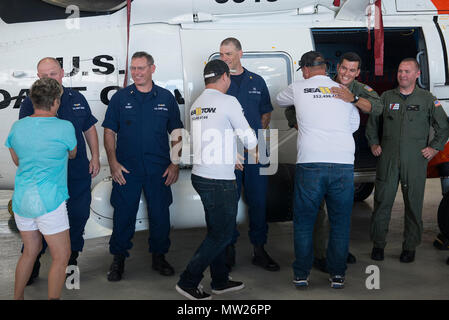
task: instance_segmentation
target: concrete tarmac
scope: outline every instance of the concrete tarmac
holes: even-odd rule
[[[318,300],[341,299],[346,300],[409,299],[449,299],[449,267],[446,263],[449,251],[439,251],[433,247],[433,241],[439,232],[437,222],[437,211],[441,196],[440,179],[427,179],[423,216],[424,230],[421,244],[417,249],[415,262],[409,264],[399,263],[402,242],[404,206],[399,188],[393,209],[384,261],[378,262],[370,259],[372,244],[369,239],[369,228],[373,202],[373,195],[363,202],[354,204],[350,249],[357,259],[357,264],[348,265],[345,288],[341,290],[330,289],[328,275],[313,268],[310,278],[310,287],[305,290],[296,290],[292,282],[293,274],[291,265],[294,259],[292,222],[270,223],[267,251],[281,265],[281,270],[277,272],[266,271],[251,264],[252,247],[249,242],[246,223],[238,226],[241,236],[237,244],[237,264],[231,273],[232,279],[243,281],[245,285],[244,290],[212,297],[216,300],[299,300],[311,299]],[[166,257],[175,269],[176,275],[169,277],[164,277],[151,269],[151,256],[148,252],[148,231],[137,232],[133,240],[134,246],[130,252],[131,256],[126,261],[125,271],[122,281],[113,283],[107,281],[107,274],[112,258],[108,250],[109,237],[104,237],[86,240],[85,247],[78,260],[80,272],[80,288],[70,290],[64,287],[61,299],[68,300],[113,299],[160,300],[186,299],[176,292],[174,288],[184,268],[204,237],[206,229],[171,230],[171,248]],[[14,287],[14,274],[17,261],[20,255],[21,239],[7,210],[7,203],[12,196],[12,191],[0,191],[0,299],[12,300]],[[49,251],[41,259],[42,264],[39,278],[25,290],[25,299],[47,299],[47,277],[51,261]],[[378,280],[379,288],[368,289],[367,284],[374,284],[372,266],[379,267]],[[207,270],[202,282],[205,291],[210,293],[210,276]]]

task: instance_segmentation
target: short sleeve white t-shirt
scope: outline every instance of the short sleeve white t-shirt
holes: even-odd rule
[[[297,81],[278,94],[277,101],[282,108],[294,104],[296,112],[298,127],[297,154],[297,163],[312,163],[321,162],[347,164],[354,164],[355,145],[352,133],[358,128],[360,120],[358,111],[355,106],[340,99],[335,98],[329,89],[340,85],[325,75],[317,75],[308,79]]]

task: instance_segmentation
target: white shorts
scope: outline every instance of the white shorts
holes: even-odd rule
[[[69,223],[67,212],[66,201],[64,201],[58,208],[50,212],[36,218],[27,218],[14,214],[15,220],[17,227],[20,231],[33,231],[38,230],[44,235],[50,235],[62,232],[70,228]]]

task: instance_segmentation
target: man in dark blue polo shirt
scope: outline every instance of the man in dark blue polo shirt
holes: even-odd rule
[[[258,134],[258,130],[267,128],[270,121],[272,109],[269,92],[265,82],[262,77],[243,68],[240,60],[243,55],[242,47],[238,39],[232,38],[227,38],[221,42],[220,49],[220,59],[227,63],[231,72],[231,85],[226,94],[234,96],[239,101],[243,108],[244,114],[251,128]],[[264,248],[267,238],[268,226],[266,220],[266,197],[268,177],[260,174],[261,164],[248,164],[247,152],[245,154],[244,169],[235,171],[239,195],[240,195],[243,184],[246,199],[249,207],[249,234],[250,240],[254,247],[254,251],[252,263],[270,271],[275,271],[279,270],[279,266],[267,253]],[[235,230],[233,240],[227,248],[227,263],[228,267],[232,267],[235,263],[235,243],[239,234],[236,228]]]
[[[114,257],[108,276],[108,281],[120,281],[124,270],[124,259],[130,255],[127,251],[131,249],[139,203],[142,189],[147,200],[150,225],[149,250],[153,255],[153,269],[166,276],[174,275],[174,268],[164,259],[170,245],[169,234],[170,226],[169,207],[172,201],[171,185],[177,181],[179,173],[179,167],[171,161],[168,132],[172,137],[172,147],[180,141],[180,130],[183,126],[180,117],[179,108],[173,96],[169,91],[154,84],[152,78],[155,68],[153,57],[145,52],[136,52],[131,59],[131,75],[135,83],[120,90],[112,97],[103,122],[104,132],[104,143],[107,154],[114,186],[111,195],[111,203],[114,208],[113,231],[110,240],[110,252]]]
[[[91,178],[95,177],[99,172],[100,168],[98,138],[95,126],[97,120],[92,114],[88,103],[83,95],[77,91],[69,88],[63,87],[63,94],[61,98],[61,103],[57,114],[58,118],[70,121],[74,125],[77,142],[77,153],[76,157],[68,161],[68,186],[69,198],[67,202],[67,206],[70,229],[71,248],[72,252],[68,265],[77,265],[77,260],[79,253],[83,249],[84,243],[83,235],[85,226],[90,214],[91,192]],[[51,78],[62,84],[62,80],[64,76],[64,72],[58,60],[54,58],[48,57],[40,60],[37,66],[37,74],[39,78]],[[21,104],[19,115],[19,119],[32,115],[34,110],[31,100],[28,96]],[[34,278],[38,276],[40,265],[39,258],[36,261],[28,284],[32,283]],[[86,148],[84,137],[85,137],[91,153],[91,160],[89,161],[87,157]],[[45,241],[43,252],[46,246]]]

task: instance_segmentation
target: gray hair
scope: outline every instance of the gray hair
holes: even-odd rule
[[[49,78],[44,78],[38,80],[34,82],[31,88],[29,95],[35,109],[50,111],[50,110],[53,105],[55,100],[60,101],[61,96],[63,92],[62,86],[56,80]]]

